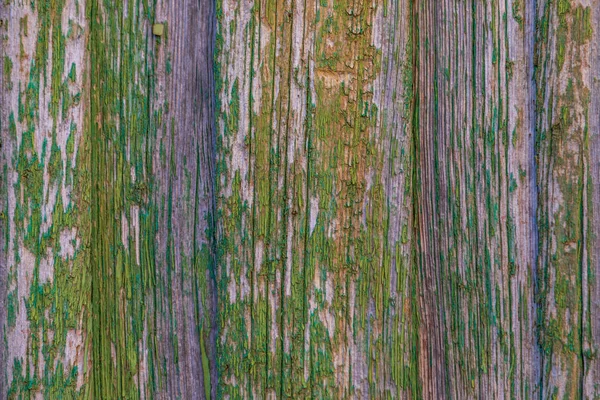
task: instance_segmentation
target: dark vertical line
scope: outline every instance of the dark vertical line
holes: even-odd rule
[[[95,127],[94,116],[96,112],[96,106],[93,95],[94,89],[93,89],[97,76],[97,61],[95,56],[96,22],[97,5],[96,0],[91,0],[90,13],[90,60],[91,72],[89,88],[90,110],[89,127],[91,135],[90,167],[91,217],[91,229],[90,270],[95,271],[97,245],[93,239],[96,235],[98,220],[97,218],[98,212],[97,188],[95,183],[98,171],[96,170],[97,148],[96,142],[97,138],[97,133]],[[90,382],[93,386],[92,391],[94,398],[102,398],[100,376],[98,370],[98,363],[94,361],[102,358],[97,346],[96,342],[102,338],[94,336],[100,332],[99,322],[101,309],[98,306],[98,285],[102,283],[101,279],[91,279],[91,305],[92,311],[91,315],[92,321],[91,343],[92,351],[92,368]],[[97,240],[102,241],[101,236]]]
[[[148,278],[150,282],[144,282],[143,287],[145,291],[152,287],[151,292],[153,304],[152,327],[152,339],[148,338],[147,341],[149,347],[148,352],[148,385],[151,389],[145,393],[156,393],[160,384],[159,368],[157,364],[159,360],[159,355],[156,343],[156,332],[158,332],[158,319],[160,314],[157,311],[159,307],[156,263],[154,252],[152,254],[145,257],[140,257],[141,263],[146,258],[146,262],[151,264],[145,267],[148,268]],[[146,136],[146,146],[148,150],[145,155],[146,159],[145,165],[149,175],[153,173],[154,166],[153,162],[154,148],[156,140],[156,126],[152,117],[153,103],[155,92],[155,80],[154,80],[156,56],[155,48],[151,57],[145,58],[149,66],[147,71],[148,89],[147,114],[148,122]],[[149,198],[148,216],[150,223],[146,222],[145,225],[151,228],[152,238],[155,238],[158,229],[155,219],[158,214],[158,209],[159,199],[151,196],[156,202],[154,205]],[[155,17],[157,0],[153,0],[152,9],[152,16]],[[153,182],[151,179],[149,186],[151,189]],[[155,245],[155,239],[149,242]],[[148,49],[148,40],[145,47]],[[156,39],[152,42],[156,45]],[[145,246],[149,246],[146,242]]]
[[[151,138],[153,131],[153,125],[152,112],[154,93],[154,81],[152,78],[154,75],[154,59],[149,56],[146,60],[146,65],[148,92],[148,99],[146,105],[146,116],[148,121],[146,131],[146,141],[145,164],[147,171],[152,172],[153,168],[152,155],[154,154]],[[149,347],[148,352],[148,383],[150,390],[145,393],[156,393],[155,373],[153,369],[154,363],[150,361],[153,356],[158,359],[154,340],[147,341]],[[154,262],[151,263],[152,269],[148,267],[148,275],[142,273],[142,278],[148,278],[149,282],[142,281],[142,285],[145,294],[151,284],[155,284],[156,280],[156,270],[154,267]],[[157,294],[155,285],[152,290],[153,306],[153,318],[152,320],[153,328],[152,332],[157,332]],[[154,205],[150,203],[148,209],[149,216],[151,215]],[[137,249],[141,253],[140,262],[144,264],[144,257],[141,249]],[[146,43],[146,54],[149,54],[149,42],[147,38]],[[152,10],[156,9],[156,0],[153,0]],[[152,230],[152,237],[155,237],[156,231]],[[156,225],[152,224],[149,226],[153,227]],[[148,226],[147,221],[144,225]],[[150,261],[149,257],[146,261]],[[149,275],[152,274],[152,279]]]
[[[205,0],[201,2],[207,9],[204,22],[207,24],[206,35],[208,42],[206,53],[206,63],[207,85],[206,92],[203,96],[203,100],[208,100],[207,113],[204,117],[205,127],[208,131],[204,137],[208,142],[207,148],[209,160],[204,165],[208,167],[207,178],[209,183],[204,185],[209,192],[207,197],[209,202],[208,213],[205,217],[207,224],[209,254],[210,258],[208,262],[209,273],[206,297],[206,302],[210,310],[204,310],[204,319],[208,318],[208,343],[201,338],[200,346],[205,345],[203,350],[208,358],[209,368],[209,382],[203,381],[205,394],[207,383],[211,389],[209,395],[212,399],[217,397],[218,377],[218,372],[216,356],[217,338],[219,333],[218,312],[218,290],[216,274],[217,262],[217,248],[216,197],[217,187],[216,164],[217,160],[216,141],[216,101],[214,69],[215,64],[216,36],[217,19],[214,0]],[[200,164],[200,148],[197,147],[198,167]],[[204,364],[200,363],[204,378],[208,375],[204,370]],[[194,229],[195,233],[198,226],[196,222]],[[202,16],[203,6],[199,8]],[[194,258],[196,258],[197,249],[194,253]],[[197,203],[194,209],[198,209]],[[199,88],[202,94],[202,87]],[[198,192],[198,182],[196,186]]]
[[[411,180],[411,196],[413,200],[412,221],[416,243],[411,244],[411,257],[413,261],[413,268],[417,270],[422,261],[421,227],[419,223],[421,198],[420,187],[420,148],[419,143],[420,139],[419,132],[419,54],[420,50],[417,0],[411,0],[409,14],[411,25],[410,29],[412,48],[412,58],[411,62],[412,70],[412,94],[409,107],[409,116],[411,123],[411,151],[412,155]],[[411,281],[408,286],[413,286],[413,313],[412,318],[416,325],[413,332],[415,369],[416,378],[412,389],[417,392],[412,395],[418,399],[422,398],[423,389],[419,378],[420,372],[420,348],[419,341],[420,309],[418,296],[421,284],[418,273],[409,275]]]
[[[530,85],[529,96],[529,101],[530,105],[529,110],[530,115],[529,120],[530,125],[529,129],[530,133],[529,142],[529,164],[531,173],[529,174],[530,200],[530,221],[532,238],[530,239],[532,263],[531,268],[533,284],[533,301],[531,305],[534,309],[532,315],[536,319],[539,312],[538,304],[540,285],[537,272],[539,259],[539,235],[538,216],[539,190],[537,184],[537,175],[536,150],[538,118],[537,111],[537,90],[535,56],[537,52],[536,30],[537,22],[538,5],[537,0],[529,0],[527,3],[527,14],[525,20],[526,28],[525,32],[528,46],[525,48],[528,50],[527,79]],[[539,398],[542,399],[543,394],[542,367],[543,357],[541,352],[538,356],[539,346],[537,346],[532,349],[536,358],[530,365],[533,365],[532,378],[538,377],[539,389]],[[539,344],[539,329],[536,329],[533,335]]]
[[[210,238],[211,254],[210,280],[212,285],[210,294],[211,302],[210,341],[211,351],[209,355],[209,360],[212,365],[210,377],[211,391],[210,395],[213,399],[217,399],[217,392],[219,376],[219,371],[217,367],[217,341],[220,333],[218,319],[219,298],[218,294],[217,275],[218,238],[217,213],[217,168],[216,164],[218,159],[217,154],[217,132],[216,123],[217,113],[215,93],[216,86],[214,68],[216,61],[215,53],[216,47],[217,18],[215,0],[206,0],[209,10],[210,18],[209,16],[208,34],[210,41],[207,55],[210,67],[208,68],[210,101],[208,118],[209,124],[210,153],[211,158],[208,163],[209,167],[210,186],[211,190],[210,197],[209,230],[212,234]]]

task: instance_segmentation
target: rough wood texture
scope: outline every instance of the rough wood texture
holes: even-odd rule
[[[600,398],[600,212],[600,106],[599,0],[215,0],[5,0],[0,3],[1,84],[0,293],[0,398],[355,398],[464,399]]]
[[[216,302],[214,275],[214,247],[212,242],[214,146],[212,122],[212,10],[209,2],[158,1],[153,4],[134,0],[94,2],[91,7],[90,51],[92,96],[90,101],[92,184],[92,267],[95,275],[92,285],[93,323],[92,353],[94,398],[177,398],[209,396],[216,388],[215,324]]]
[[[2,86],[3,215],[2,223],[6,225],[2,255],[2,281],[6,282],[3,293],[3,363],[0,395],[15,398],[42,395],[47,398],[72,397],[86,394],[90,356],[88,324],[91,277],[89,273],[90,249],[89,186],[89,146],[84,140],[88,72],[85,48],[88,22],[85,2],[66,0],[38,4],[32,9],[30,2],[5,2],[1,5],[3,69]]]
[[[3,182],[9,182],[3,200],[2,229],[7,229],[2,255],[3,330],[6,334],[0,395],[15,398],[42,396],[49,398],[172,398],[216,394],[216,302],[213,229],[214,124],[211,117],[213,100],[212,65],[213,10],[210,2],[82,1],[52,1],[44,2],[2,2],[2,108]],[[161,36],[153,34],[153,24],[164,24]]]
[[[599,163],[596,152],[598,131],[591,131],[589,127],[597,126],[596,118],[588,110],[597,106],[597,97],[591,102],[598,67],[596,50],[592,51],[591,42],[597,35],[598,2],[561,0],[555,3],[543,1],[539,4],[539,21],[536,81],[538,86],[537,99],[538,106],[537,137],[538,185],[540,189],[540,205],[538,212],[540,235],[539,269],[540,341],[542,352],[542,393],[543,397],[576,398],[600,398],[600,382],[598,378],[598,330],[600,323],[598,287],[598,240],[596,234],[598,227],[594,220],[595,208],[599,203],[593,201],[597,191],[598,175],[590,176]]]
[[[156,365],[158,398],[215,398],[217,387],[216,349],[216,300],[214,222],[214,193],[215,149],[213,112],[214,96],[212,58],[213,60],[214,7],[211,1],[181,0],[157,1],[155,21],[166,25],[165,36],[157,46],[154,70],[151,75],[154,79],[151,110],[156,119],[156,140],[154,147],[152,176],[155,181],[153,199],[157,220],[155,263],[156,272],[154,314],[157,332]]]
[[[425,398],[537,398],[539,352],[534,333],[535,308],[534,289],[536,238],[533,218],[535,193],[533,146],[531,59],[527,56],[532,50],[532,11],[516,4],[511,12],[503,1],[473,2],[442,1],[435,6],[427,4],[419,10],[418,125],[417,165],[419,169],[419,185],[417,202],[420,267],[421,319],[419,368]]]
[[[308,1],[242,3],[227,1],[218,3],[219,30],[217,34],[218,162],[219,255],[218,262],[220,341],[220,395],[236,398],[283,397],[380,397],[417,391],[414,312],[416,306],[414,265],[411,259],[411,172],[410,111],[404,97],[410,97],[412,58],[404,52],[410,36],[411,8],[406,4],[379,4],[360,1],[338,4]],[[387,111],[382,99],[389,100]]]
[[[585,357],[584,362],[584,395],[589,398],[600,397],[600,324],[598,316],[600,312],[600,212],[588,208],[588,243],[590,254],[587,269],[583,271],[587,280],[586,289],[582,298],[584,318],[583,327],[585,334],[582,346]],[[596,3],[590,6],[591,17],[590,27],[592,31],[589,41],[589,62],[587,86],[590,91],[590,98],[589,111],[587,115],[588,121],[589,148],[588,173],[588,203],[597,208],[600,203],[600,162],[595,161],[600,158],[600,49],[600,29],[600,10]]]

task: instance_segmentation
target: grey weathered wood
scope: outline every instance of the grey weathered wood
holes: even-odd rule
[[[590,142],[590,163],[591,199],[594,209],[588,223],[591,225],[589,242],[591,255],[589,264],[589,270],[584,272],[588,286],[588,290],[583,298],[584,329],[589,332],[589,336],[584,340],[583,347],[584,354],[593,355],[584,359],[584,396],[589,398],[600,397],[600,300],[600,212],[596,211],[600,204],[600,85],[600,31],[596,28],[600,26],[600,10],[597,4],[592,9],[591,22],[594,29],[590,39],[589,58],[589,77],[588,86],[590,90],[589,122]]]
[[[214,242],[211,235],[214,230],[214,185],[215,153],[213,111],[214,103],[213,68],[214,4],[210,1],[171,1],[157,2],[155,21],[166,25],[165,37],[157,38],[152,87],[152,113],[162,112],[156,124],[156,139],[152,170],[156,191],[152,195],[158,209],[156,263],[157,271],[155,315],[157,332],[157,352],[165,366],[157,369],[158,398],[215,397],[217,388],[216,345],[216,298]],[[174,346],[174,338],[178,339],[178,346]],[[173,268],[171,277],[168,269]]]

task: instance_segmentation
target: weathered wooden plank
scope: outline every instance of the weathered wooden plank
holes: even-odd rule
[[[4,352],[0,395],[15,398],[28,396],[73,397],[87,393],[89,373],[89,337],[86,332],[90,299],[89,250],[89,173],[84,166],[88,160],[87,145],[83,139],[87,72],[85,52],[87,21],[85,17],[86,2],[65,0],[48,2],[3,2],[1,7],[3,72],[2,86],[3,218],[6,228],[3,244],[2,273],[6,286],[3,295],[3,346],[7,346]]]
[[[600,292],[600,213],[593,210],[600,205],[600,163],[595,160],[600,159],[600,102],[599,94],[600,70],[599,34],[600,20],[600,10],[597,3],[593,3],[590,7],[592,33],[589,44],[589,54],[588,87],[590,91],[590,100],[588,116],[589,147],[588,184],[588,202],[591,202],[593,208],[588,208],[588,231],[589,261],[586,268],[582,272],[582,284],[584,289],[582,299],[583,325],[584,337],[582,345],[584,360],[583,395],[589,398],[600,398],[600,359],[599,355],[600,343]]]
[[[151,147],[149,108],[149,61],[147,49],[154,41],[151,31],[151,9],[142,1],[92,1],[88,10],[90,21],[89,49],[91,85],[89,111],[89,122],[92,216],[91,247],[92,293],[92,380],[94,398],[137,398],[152,390],[145,368],[148,358],[152,357],[154,330],[149,324],[144,300],[153,288],[153,228],[147,224],[144,217],[155,218],[148,200],[152,179],[152,170],[145,154],[152,154]],[[144,342],[149,343],[150,355],[146,356]]]
[[[380,153],[378,174],[375,178],[381,182],[383,193],[374,198],[374,209],[378,209],[379,216],[371,222],[373,226],[383,230],[382,254],[378,263],[372,266],[372,277],[381,274],[375,305],[381,310],[375,318],[370,317],[370,324],[381,330],[373,342],[378,351],[369,362],[375,366],[369,376],[370,397],[414,398],[420,396],[421,386],[418,377],[418,357],[416,343],[419,331],[417,266],[415,262],[417,238],[412,234],[416,229],[414,204],[417,174],[415,153],[416,100],[416,68],[418,64],[417,49],[415,38],[418,31],[415,5],[409,2],[387,2],[377,8],[374,23],[374,42],[381,55],[381,65],[376,69],[373,102],[379,112],[375,134],[377,149]]]
[[[408,234],[411,206],[404,184],[410,177],[409,111],[405,110],[404,97],[412,82],[395,63],[412,69],[412,60],[404,54],[410,25],[409,5],[374,2],[269,2],[241,3],[225,1],[218,3],[217,70],[218,177],[219,239],[220,358],[221,394],[236,397],[380,397],[418,386],[410,371],[415,359],[410,342],[415,332],[402,325],[412,319]],[[396,201],[388,209],[386,193]],[[379,73],[384,59],[387,73]]]
[[[216,389],[215,325],[209,321],[215,319],[214,249],[211,239],[213,212],[213,157],[211,15],[211,2],[96,1],[91,10],[90,56],[92,68],[92,90],[91,107],[93,230],[92,267],[96,275],[92,285],[94,369],[94,398],[174,398],[210,396]]]
[[[536,368],[537,346],[533,333],[534,293],[532,276],[535,266],[535,222],[532,218],[535,202],[531,105],[530,61],[523,48],[533,49],[526,35],[533,28],[531,12],[517,4],[510,10],[504,1],[474,2],[444,1],[436,5],[426,3],[419,8],[418,127],[418,147],[419,184],[417,204],[421,284],[420,376],[423,384],[423,396],[427,398],[455,397],[460,398],[534,398],[538,380]]]
[[[538,87],[537,100],[538,111],[537,136],[538,184],[540,190],[540,205],[538,212],[540,239],[539,264],[540,334],[543,397],[578,398],[595,398],[600,392],[597,376],[598,320],[591,312],[598,309],[598,285],[596,278],[598,272],[596,226],[594,216],[597,176],[591,176],[597,165],[595,147],[597,131],[590,131],[591,126],[597,128],[594,116],[589,113],[590,105],[596,107],[597,99],[591,104],[597,55],[590,49],[598,27],[591,22],[597,17],[598,1],[562,1],[555,2],[540,1],[536,79]]]
[[[156,331],[156,395],[160,398],[215,398],[217,388],[216,347],[216,296],[214,240],[214,175],[215,171],[213,110],[214,106],[213,65],[214,5],[209,1],[170,1],[157,1],[154,16],[155,24],[164,24],[164,35],[155,38],[156,42],[153,69],[150,73],[152,130],[156,136],[152,145],[152,199],[156,221],[154,260],[156,268],[153,315]]]

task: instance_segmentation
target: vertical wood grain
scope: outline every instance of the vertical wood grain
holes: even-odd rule
[[[594,210],[599,201],[598,0],[215,0],[7,0],[0,3],[1,84],[0,291],[0,397],[17,398],[494,398],[595,398],[600,396],[600,298],[599,273],[600,219]]]
[[[2,141],[3,247],[2,255],[3,309],[2,332],[3,362],[0,395],[11,398],[34,397],[75,397],[88,395],[90,340],[87,330],[90,294],[89,258],[90,244],[88,145],[84,139],[89,72],[86,55],[86,1],[57,0],[43,3],[17,2],[3,2],[0,11],[2,23]]]

